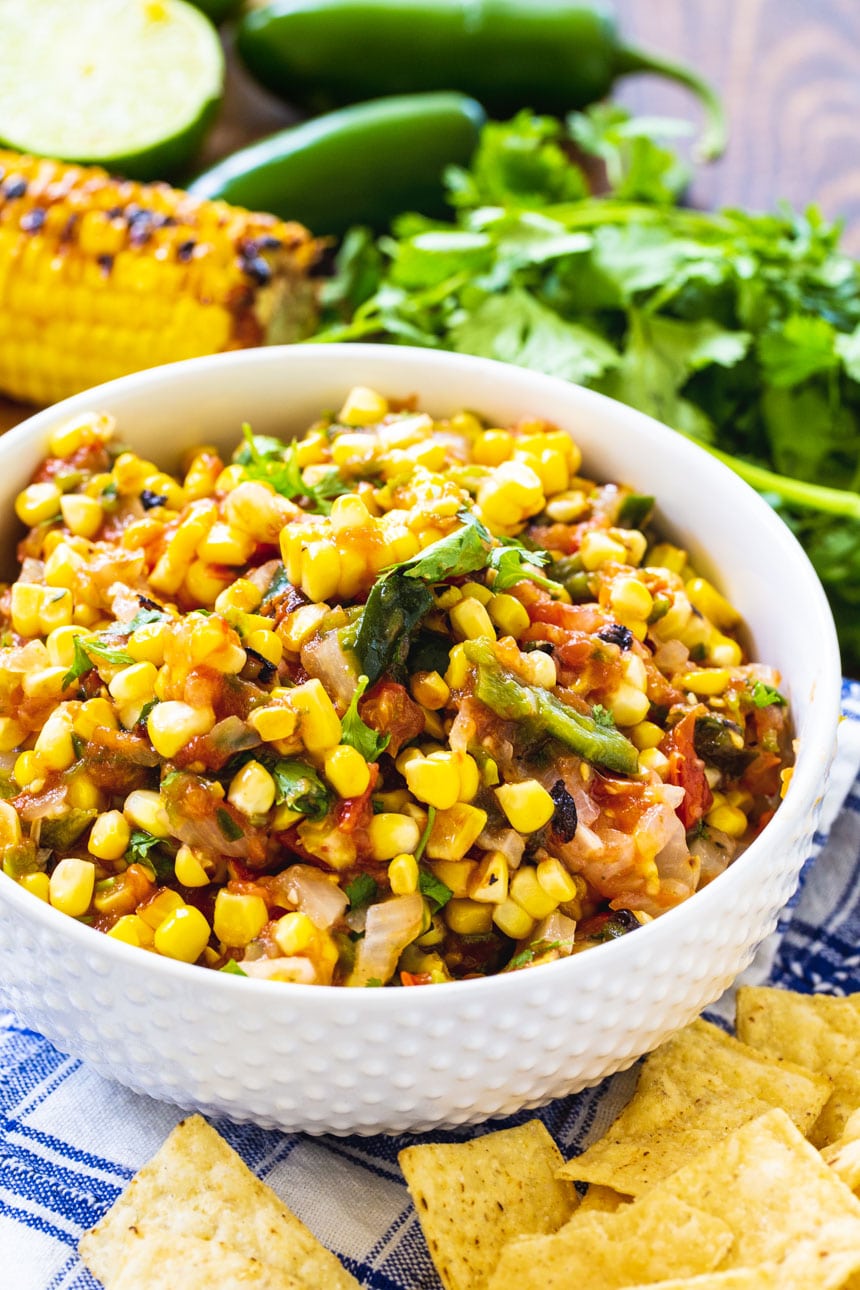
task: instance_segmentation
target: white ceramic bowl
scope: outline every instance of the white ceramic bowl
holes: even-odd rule
[[[349,387],[364,383],[395,397],[417,394],[421,406],[439,415],[473,407],[502,425],[529,414],[554,420],[577,438],[592,477],[622,480],[658,497],[658,520],[666,536],[689,548],[698,567],[711,572],[748,621],[755,658],[777,665],[790,698],[798,741],[797,766],[786,798],[768,827],[728,871],[688,902],[622,939],[534,970],[419,989],[350,990],[244,980],[145,954],[60,915],[0,874],[0,984],[9,1006],[59,1046],[134,1089],[206,1112],[314,1133],[398,1131],[478,1120],[532,1106],[598,1081],[654,1047],[717,997],[746,965],[792,892],[808,850],[833,750],[838,713],[840,667],[832,620],[819,582],[790,532],[755,493],[700,449],[646,417],[586,390],[511,367],[446,353],[370,346],[322,346],[254,350],[176,364],[118,380],[40,413],[0,439],[3,533],[11,554],[16,528],[11,502],[44,452],[49,429],[69,414],[92,408],[115,413],[123,440],[168,468],[189,445],[206,441],[235,445],[242,420],[250,420],[256,432],[283,435],[302,430],[323,408],[336,408]]]

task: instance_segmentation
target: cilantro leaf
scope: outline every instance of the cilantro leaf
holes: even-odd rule
[[[344,890],[349,900],[349,906],[351,910],[358,910],[364,908],[375,900],[379,889],[376,880],[370,875],[366,873],[361,873],[344,886]]]
[[[615,722],[609,710],[604,706],[599,703],[593,706],[591,715],[596,724],[607,729],[616,729]]]
[[[375,762],[388,745],[391,738],[390,733],[382,736],[363,721],[358,711],[358,703],[365,692],[369,683],[368,676],[360,676],[355,691],[342,721],[342,742],[356,749],[368,764]]]
[[[64,689],[93,669],[94,665],[83,645],[81,637],[76,635],[73,639],[73,663],[63,678],[63,685]]]
[[[433,913],[437,912],[444,907],[453,896],[453,892],[444,882],[439,879],[428,869],[422,866],[419,872],[419,892],[433,904]]]
[[[560,591],[560,584],[540,574],[538,568],[549,563],[550,558],[547,552],[528,550],[514,540],[510,540],[507,544],[493,549],[488,556],[487,567],[495,571],[495,577],[492,586],[494,592],[504,591],[522,580],[529,580],[556,593]]]
[[[237,455],[237,463],[243,466],[245,477],[250,480],[266,482],[278,493],[287,498],[306,497],[313,502],[315,509],[327,515],[330,511],[330,500],[353,490],[352,483],[343,479],[336,469],[329,470],[316,484],[305,484],[299,463],[297,444],[293,441],[289,443],[267,436],[255,436],[247,422],[243,426],[244,445]]]
[[[216,814],[216,821],[221,832],[227,841],[233,842],[244,836],[242,828],[229,812],[222,807],[217,809]]]
[[[756,708],[764,708],[770,706],[787,706],[787,700],[778,690],[760,681],[756,681],[752,687],[751,694],[752,700]]]
[[[285,759],[275,762],[270,771],[276,786],[275,805],[285,805],[312,820],[319,820],[327,814],[331,800],[330,793],[312,767],[299,760]]]
[[[174,877],[173,859],[160,852],[162,845],[170,846],[165,839],[151,834],[143,830],[133,830],[124,858],[130,863],[137,863],[147,870],[156,882],[168,881]]]

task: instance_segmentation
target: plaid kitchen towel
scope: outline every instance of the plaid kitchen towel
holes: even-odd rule
[[[80,1235],[104,1214],[137,1169],[156,1151],[182,1114],[177,1108],[132,1093],[99,1077],[78,1060],[66,1057],[10,1014],[0,1015],[0,1290],[97,1290],[97,1283],[80,1263],[75,1250]],[[395,1158],[407,1138],[319,1139],[217,1121],[214,1126],[366,1287],[376,1290],[438,1290],[438,1283]],[[811,991],[860,991],[860,683],[844,683],[841,739],[813,857],[805,869],[802,889],[744,977]],[[625,1072],[584,1093],[554,1102],[539,1113],[566,1155],[606,1127],[635,1081],[635,1072]],[[460,1141],[476,1133],[474,1127],[430,1136]],[[721,1000],[714,1014],[731,1015],[731,1003]],[[537,1114],[526,1112],[503,1123],[514,1124]],[[170,1286],[169,1269],[165,1269],[164,1290]]]

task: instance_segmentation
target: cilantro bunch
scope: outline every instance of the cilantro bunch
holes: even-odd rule
[[[860,275],[857,263],[839,251],[839,231],[815,210],[761,214],[693,211],[678,204],[689,173],[662,139],[680,129],[674,121],[632,120],[618,107],[600,105],[566,123],[522,113],[507,124],[488,124],[470,170],[453,169],[448,176],[452,221],[443,224],[405,213],[379,241],[360,228],[347,235],[324,295],[326,322],[318,340],[384,339],[491,357],[584,384],[636,407],[702,443],[762,493],[800,538],[826,587],[837,622],[847,671],[860,672]],[[584,170],[572,159],[573,147],[603,163],[609,191],[593,196]]]

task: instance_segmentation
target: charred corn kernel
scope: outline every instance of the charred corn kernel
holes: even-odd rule
[[[499,905],[508,898],[509,882],[509,865],[506,857],[502,852],[495,851],[487,853],[471,877],[468,886],[468,894],[472,900],[491,905]]]
[[[445,906],[443,916],[449,928],[458,935],[480,935],[488,933],[492,929],[494,909],[492,905],[479,903],[467,898],[453,898]]]
[[[209,733],[215,725],[215,713],[210,707],[195,708],[183,702],[169,700],[156,703],[147,717],[147,731],[154,749],[160,756],[170,759],[196,736]]]
[[[663,779],[667,773],[670,765],[669,759],[655,746],[641,750],[638,760],[639,770],[645,772],[655,772]]]
[[[418,890],[419,878],[419,869],[415,856],[409,853],[401,853],[393,858],[388,866],[388,877],[392,892],[396,895],[409,895]]]
[[[493,594],[491,590],[482,584],[472,581],[468,581],[461,586],[460,590],[463,598],[473,598],[477,600],[486,607],[493,598]]]
[[[290,691],[290,705],[299,715],[301,739],[311,753],[323,753],[339,744],[341,740],[341,723],[329,696],[318,678],[314,678]],[[402,847],[398,850],[409,850],[409,847]]]
[[[93,824],[87,845],[91,854],[102,860],[118,860],[124,855],[129,845],[131,830],[122,812],[114,809],[98,816]]]
[[[620,622],[626,623],[630,620],[647,620],[653,610],[653,598],[647,587],[639,579],[632,577],[621,577],[613,580],[610,595],[610,604]]]
[[[0,753],[8,753],[17,748],[26,736],[26,732],[19,722],[12,717],[0,717]]]
[[[471,597],[460,601],[449,610],[449,617],[453,631],[458,640],[472,640],[482,638],[496,639],[496,633],[489,615],[483,604],[477,599]]]
[[[370,772],[366,761],[356,749],[348,745],[341,744],[326,753],[324,761],[324,771],[326,778],[341,798],[360,797],[368,788],[370,781]]]
[[[23,875],[19,880],[19,884],[33,895],[46,903],[50,903],[50,881],[48,875],[42,871]]]
[[[197,604],[207,607],[212,607],[220,594],[232,581],[233,576],[231,568],[226,564],[214,564],[198,559],[190,564],[182,585],[187,596]]]
[[[459,777],[459,787],[458,800],[467,803],[472,801],[477,794],[480,784],[480,774],[476,760],[467,753],[457,752],[453,754]]]
[[[335,532],[359,528],[367,528],[371,526],[372,518],[363,500],[355,494],[345,494],[333,500],[330,517],[330,522]]]
[[[666,569],[678,575],[683,575],[687,562],[687,551],[667,543],[661,543],[654,546],[649,553],[649,566]]]
[[[182,885],[191,888],[196,888],[208,885],[210,881],[209,875],[201,859],[194,849],[187,845],[183,844],[177,853],[174,864],[176,880]]]
[[[472,460],[481,465],[493,467],[499,466],[510,458],[513,452],[514,444],[514,437],[509,431],[492,428],[478,435],[472,446]]]
[[[15,511],[19,521],[28,526],[33,526],[60,514],[61,493],[54,483],[48,482],[30,484],[16,496]]]
[[[723,668],[712,668],[710,669],[694,669],[683,674],[679,679],[678,683],[681,688],[703,697],[717,696],[723,693],[727,687],[731,678],[728,670]]]
[[[171,476],[163,472],[157,471],[143,478],[143,489],[155,497],[164,497],[164,505],[176,511],[182,510],[188,499],[181,484]]]
[[[646,719],[650,706],[650,702],[644,692],[627,682],[623,682],[617,689],[609,701],[608,706],[615,723],[620,726],[630,726],[637,725]]]
[[[151,930],[155,931],[168,916],[176,910],[185,907],[185,903],[180,895],[171,888],[162,888],[142,905],[138,907],[137,914],[140,918]]]
[[[706,823],[712,827],[726,833],[731,837],[737,839],[741,838],[747,830],[748,824],[747,818],[743,811],[727,802],[723,801],[711,809],[705,816]]]
[[[541,650],[536,650],[523,655],[520,669],[526,681],[532,685],[551,690],[557,683],[557,671],[555,663],[552,657]]]
[[[627,552],[623,543],[613,538],[605,530],[589,530],[582,538],[579,553],[584,569],[590,572],[594,571],[609,563],[627,563]]]
[[[54,629],[49,633],[45,642],[50,660],[53,665],[68,670],[73,664],[75,651],[74,642],[76,637],[88,637],[91,633],[76,625],[69,625]]]
[[[369,825],[369,835],[371,851],[375,860],[381,862],[390,861],[402,853],[414,854],[420,840],[421,830],[417,821],[402,813],[386,811],[373,816]]]
[[[50,903],[54,908],[73,917],[79,917],[86,913],[92,900],[95,881],[95,867],[92,862],[74,857],[66,857],[59,862],[50,877],[49,886]]]
[[[108,685],[108,690],[118,705],[130,705],[136,703],[146,703],[154,697],[157,669],[153,663],[146,661],[125,667],[115,675]]]
[[[426,848],[427,857],[432,860],[459,860],[466,856],[486,824],[487,818],[486,812],[467,803],[457,802],[446,810],[437,810]]]
[[[740,620],[740,615],[734,607],[709,581],[701,577],[695,577],[688,580],[685,585],[686,592],[693,606],[710,620],[717,628],[724,629],[736,626]]]
[[[590,503],[585,493],[579,490],[566,490],[556,494],[547,504],[546,511],[550,518],[558,522],[571,523],[584,515],[589,508]]]
[[[239,578],[221,593],[217,599],[214,607],[219,614],[226,615],[231,611],[252,612],[258,608],[263,598],[263,592],[249,579]]]
[[[504,934],[514,940],[522,940],[530,936],[536,925],[536,921],[518,904],[509,897],[494,907],[492,921]]]
[[[216,899],[213,924],[216,937],[228,946],[245,946],[258,936],[268,921],[268,910],[265,902],[260,896],[251,894],[235,894],[223,889],[218,892]]]
[[[197,549],[199,558],[206,562],[230,565],[244,565],[257,546],[255,540],[248,534],[223,522],[217,521],[209,529]]]
[[[319,931],[308,915],[302,912],[297,911],[285,914],[274,924],[272,935],[281,952],[288,957],[306,954],[318,937]]]
[[[204,915],[196,907],[184,905],[168,914],[155,931],[154,942],[155,951],[166,957],[188,963],[196,962],[207,945],[210,934],[210,927]]]
[[[411,677],[410,688],[413,697],[420,705],[433,711],[443,708],[447,702],[450,695],[449,687],[439,673],[435,671],[430,672],[425,671],[416,673]]]
[[[69,806],[79,810],[103,810],[105,805],[105,798],[102,791],[87,772],[79,771],[70,776],[67,785],[67,802]]]
[[[67,709],[61,707],[55,709],[48,717],[34,744],[34,750],[42,767],[49,770],[63,771],[71,767],[77,758],[73,742],[73,727],[71,715]]]
[[[520,601],[513,596],[506,593],[494,594],[486,607],[490,618],[493,623],[503,634],[518,638],[529,628],[530,621],[527,611]]]
[[[550,820],[555,810],[555,803],[547,790],[536,780],[528,779],[518,783],[504,784],[494,790],[497,799],[508,820],[514,829],[521,833],[528,834],[545,826]]]
[[[556,907],[561,904],[574,900],[578,893],[577,885],[574,877],[565,867],[560,860],[550,857],[539,862],[535,870],[538,882],[543,891],[554,901]]]
[[[122,915],[107,933],[108,936],[138,948],[148,944],[151,936],[151,930],[136,914]]]
[[[60,500],[60,508],[65,525],[72,534],[89,538],[94,538],[101,527],[104,517],[103,508],[97,500],[81,494],[66,494]]]
[[[629,734],[630,740],[639,751],[655,748],[662,742],[665,732],[655,723],[648,721],[642,721],[634,726]]]
[[[269,629],[260,629],[250,633],[245,639],[245,646],[264,658],[268,662],[275,666],[279,664],[283,655],[283,645],[279,637]]]
[[[268,705],[254,710],[248,717],[248,724],[259,734],[261,739],[267,742],[283,739],[287,739],[295,733],[298,725],[298,717],[291,709],[283,706]]]
[[[0,846],[10,846],[21,843],[22,833],[20,819],[16,811],[8,802],[0,801]]]
[[[389,413],[388,401],[374,389],[358,386],[350,390],[336,418],[340,423],[353,426],[365,426],[372,425],[382,420]]]
[[[265,815],[273,806],[276,793],[276,785],[272,776],[260,762],[250,761],[243,766],[231,781],[226,799],[246,816]]]
[[[539,476],[530,466],[521,461],[506,461],[496,468],[490,477],[479,486],[477,498],[478,505],[490,527],[505,528],[520,524],[525,519],[539,512],[544,507],[544,491]]]
[[[99,728],[118,729],[118,723],[113,707],[107,699],[100,697],[96,697],[84,702],[74,715],[73,719],[74,731],[81,738],[86,740],[91,738],[94,731]]]
[[[23,680],[23,692],[29,698],[40,701],[59,697],[64,688],[64,679],[69,669],[65,666],[54,666],[25,674]]]
[[[126,797],[122,812],[127,820],[138,828],[160,838],[169,836],[171,830],[166,810],[160,793],[150,790],[135,790]]]
[[[453,753],[440,752],[431,754],[430,758],[411,758],[403,771],[409,791],[420,801],[433,806],[440,810],[445,810],[453,806],[458,799],[460,791],[460,775]]]
[[[470,885],[478,868],[477,862],[470,860],[439,860],[431,863],[430,867],[435,877],[447,886],[455,897],[466,897],[469,893]]]
[[[286,647],[297,654],[303,644],[313,636],[330,610],[328,604],[309,604],[301,606],[290,614],[279,629],[279,633]]]
[[[45,776],[45,768],[38,755],[35,751],[29,750],[20,754],[16,759],[13,770],[13,775],[17,784],[22,788],[30,787]]]
[[[434,596],[436,607],[443,610],[448,610],[458,603],[463,599],[463,591],[458,587],[448,587],[443,591]]]
[[[732,668],[740,665],[743,658],[742,650],[738,642],[729,637],[718,635],[712,642],[708,651],[709,660],[720,668]]]
[[[145,624],[132,633],[125,647],[125,651],[137,662],[148,662],[159,668],[164,661],[164,652],[168,629],[167,623],[162,621]]]
[[[510,879],[509,890],[510,898],[523,908],[530,917],[539,920],[553,912],[561,901],[540,883],[536,870],[528,864],[517,869]],[[575,893],[575,884],[570,884],[566,889]],[[564,899],[571,899],[569,895]]]

